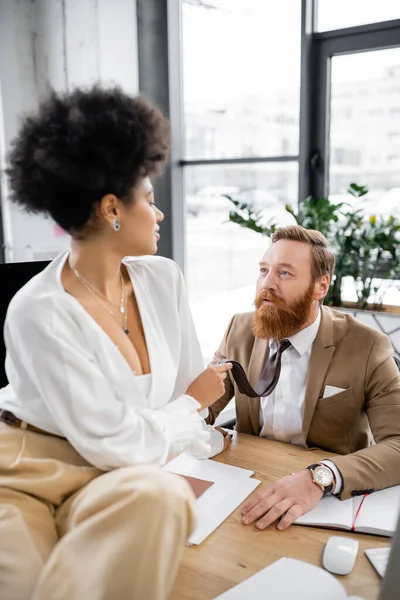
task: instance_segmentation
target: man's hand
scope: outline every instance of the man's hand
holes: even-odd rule
[[[309,470],[303,470],[299,472],[282,478],[270,485],[264,490],[260,490],[249,499],[242,507],[242,522],[247,525],[256,522],[256,527],[260,529],[264,529],[285,514],[277,526],[278,530],[285,530],[300,516],[315,507],[323,495],[322,489],[318,485],[313,482],[311,474]]]

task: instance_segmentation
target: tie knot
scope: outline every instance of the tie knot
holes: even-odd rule
[[[280,341],[278,345],[278,350],[276,351],[280,354],[282,354],[285,350],[291,346],[291,342],[287,339]]]

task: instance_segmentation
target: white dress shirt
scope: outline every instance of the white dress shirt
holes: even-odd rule
[[[319,310],[316,318],[311,325],[290,337],[291,346],[282,353],[281,360],[281,371],[279,380],[273,392],[268,396],[260,398],[260,436],[299,445],[303,445],[302,434],[302,415],[309,365],[312,349],[321,322],[321,311]],[[340,473],[332,461],[322,461],[333,470],[336,480],[336,486],[332,493],[339,493],[342,482]],[[277,351],[277,345],[274,340],[269,340],[269,347],[270,356]]]
[[[144,463],[162,465],[172,456],[187,449],[199,458],[211,457],[223,449],[223,435],[206,424],[198,412],[200,404],[185,392],[190,383],[203,371],[204,365],[198,339],[194,329],[183,278],[178,266],[171,260],[160,257],[131,257],[124,259],[137,299],[146,339],[152,376],[136,376],[112,340],[74,297],[65,291],[61,282],[61,272],[69,252],[59,256],[44,270],[19,291],[10,303],[5,324],[4,336],[7,350],[6,369],[9,385],[0,391],[0,407],[13,412],[17,417],[51,433],[65,437],[88,462],[103,470]]]

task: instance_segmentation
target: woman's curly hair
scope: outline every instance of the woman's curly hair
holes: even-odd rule
[[[11,146],[7,171],[12,200],[29,212],[49,214],[62,228],[71,233],[81,231],[93,216],[96,206],[105,194],[112,193],[125,202],[131,202],[131,190],[142,176],[159,174],[168,157],[170,137],[169,124],[159,110],[153,107],[142,97],[132,97],[124,93],[120,87],[104,88],[98,84],[87,90],[77,89],[69,93],[57,93],[53,91],[39,106],[37,113],[26,118]]]

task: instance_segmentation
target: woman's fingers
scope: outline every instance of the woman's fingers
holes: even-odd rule
[[[213,365],[213,368],[219,373],[225,373],[230,370],[232,369],[232,363],[225,363],[223,364],[217,364]]]

